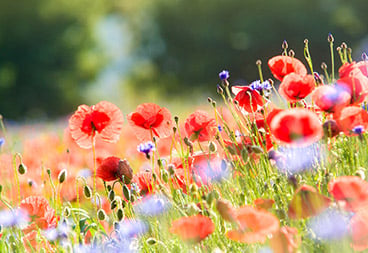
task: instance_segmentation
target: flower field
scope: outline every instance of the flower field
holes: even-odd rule
[[[138,105],[134,112],[124,115],[119,107],[107,101],[102,101],[94,105],[81,105],[71,114],[63,132],[55,130],[27,131],[26,125],[15,131],[1,120],[0,159],[0,222],[1,228],[0,252],[236,252],[351,252],[368,250],[368,184],[366,177],[368,162],[367,134],[368,116],[366,98],[368,94],[368,57],[364,52],[361,61],[353,61],[350,48],[344,43],[335,49],[333,35],[328,35],[331,58],[324,63],[313,63],[307,40],[304,41],[304,58],[297,58],[286,42],[282,42],[282,54],[268,58],[266,67],[258,60],[255,67],[259,72],[259,79],[246,86],[232,85],[231,72],[225,70],[219,73],[218,97],[209,98],[205,109],[193,109],[191,113],[178,116],[161,104],[145,103]],[[268,67],[273,76],[264,77],[261,70]],[[316,72],[317,64],[321,64],[321,73]]]

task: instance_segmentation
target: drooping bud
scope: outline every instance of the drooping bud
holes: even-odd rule
[[[117,217],[118,221],[121,221],[124,217],[124,210],[121,208],[118,209],[116,215],[117,213]]]
[[[58,176],[58,180],[61,185],[66,179],[67,177],[67,171],[68,170],[65,169],[61,170]]]
[[[27,167],[22,163],[20,163],[18,167],[18,172],[22,175],[26,173],[27,171]]]
[[[215,153],[217,150],[216,144],[214,142],[210,141],[208,147],[210,152]]]
[[[92,192],[91,188],[87,185],[85,185],[84,188],[84,196],[88,199],[92,197]]]
[[[330,32],[328,35],[327,41],[328,39],[329,44],[330,43],[334,42],[334,38],[332,34]]]
[[[104,210],[103,209],[99,209],[97,213],[97,215],[98,219],[102,221],[106,219],[106,214]]]
[[[127,186],[125,184],[123,187],[123,194],[126,199],[126,200],[130,201],[131,197],[130,191],[129,190]]]
[[[108,198],[111,202],[112,201],[115,199],[115,192],[112,190],[110,190],[108,194]]]

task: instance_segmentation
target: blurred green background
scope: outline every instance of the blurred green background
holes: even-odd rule
[[[281,53],[281,42],[286,39],[298,58],[303,59],[303,40],[308,37],[315,70],[320,71],[320,62],[325,61],[330,65],[327,38],[329,31],[334,35],[336,47],[344,41],[353,48],[354,58],[359,61],[360,54],[368,49],[368,8],[366,0],[276,0],[138,0],[132,1],[98,0],[92,1],[52,0],[2,0],[0,4],[0,113],[6,118],[15,120],[52,119],[72,112],[81,103],[93,104],[101,100],[108,100],[117,104],[127,113],[142,102],[172,103],[180,106],[206,102],[204,98],[215,93],[218,80],[218,72],[226,68],[231,72],[231,83],[246,84],[258,78],[256,59],[262,59],[265,78],[271,77],[267,64],[268,58]]]

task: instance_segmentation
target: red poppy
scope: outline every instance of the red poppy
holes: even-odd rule
[[[296,191],[292,199],[289,204],[288,216],[293,219],[304,219],[313,216],[315,216],[324,211],[330,204],[330,199],[319,193],[318,193],[316,189],[310,186],[306,185],[301,185]]]
[[[342,78],[357,74],[361,73],[365,76],[367,77],[368,75],[368,62],[366,61],[361,61],[357,63],[356,62],[346,63],[342,65],[339,69],[339,77]]]
[[[201,142],[204,141],[208,141],[215,136],[217,130],[216,129],[217,127],[215,119],[209,116],[207,112],[200,110],[198,110],[193,113],[189,115],[187,119],[185,121],[185,130],[187,134],[190,138],[192,140],[197,140]]]
[[[330,113],[332,113],[342,108],[350,103],[351,98],[350,93],[343,89],[339,88],[339,86],[334,86],[324,85],[315,89],[312,95],[312,99],[319,108],[323,111]]]
[[[238,102],[239,106],[243,108],[245,111],[249,112],[253,112],[257,111],[258,107],[259,106],[263,106],[267,100],[261,96],[258,92],[258,91],[253,89],[248,86],[233,86],[232,88],[232,92],[235,96],[234,100]]]
[[[205,216],[199,215],[194,216],[184,217],[177,220],[173,221],[171,225],[170,232],[179,236],[182,240],[190,242],[199,242],[204,239],[209,235],[213,233],[215,229],[215,226],[211,219]]]
[[[172,131],[172,125],[171,114],[167,108],[161,107],[153,103],[143,103],[136,108],[136,112],[131,112],[127,117],[129,123],[134,129],[135,134],[140,141],[145,141],[152,140],[152,137],[155,136],[161,138],[167,137],[171,135]]]
[[[133,176],[133,172],[127,160],[123,160],[117,157],[112,156],[104,159],[100,165],[97,169],[96,175],[105,181],[111,181],[119,179],[120,180],[128,184],[129,184]]]
[[[137,184],[137,185],[140,190],[141,195],[149,194],[153,192],[154,189],[153,184],[152,172],[150,171],[143,171],[139,172],[133,176],[132,182]]]
[[[368,93],[368,78],[361,73],[361,71],[359,71],[359,73],[341,78],[337,81],[337,85],[345,90],[350,93],[351,98],[350,103],[353,104],[357,104],[363,102]]]
[[[120,136],[121,131],[123,126],[123,115],[118,107],[111,103],[106,101],[102,101],[97,104],[90,107],[86,105],[80,105],[75,113],[71,117],[69,120],[69,125],[70,133],[72,137],[81,148],[87,149],[92,147],[92,141],[97,132],[102,139],[102,140],[113,143],[118,141]]]
[[[286,76],[283,79],[280,85],[279,90],[280,95],[285,98],[288,102],[296,102],[299,100],[303,99],[307,96],[313,91],[315,87],[315,83],[314,78],[312,75],[300,75],[296,73],[291,73]]]
[[[226,235],[229,239],[240,242],[249,244],[254,243],[264,243],[268,237],[279,230],[279,221],[277,217],[263,209],[256,209],[249,206],[245,206],[236,210],[236,219],[239,225],[239,229],[229,231]]]
[[[334,117],[340,129],[346,133],[346,134],[350,134],[354,127],[361,125],[362,126],[366,129],[368,128],[368,113],[363,108],[355,106],[349,106],[344,108],[336,113],[335,113]]]
[[[292,253],[297,252],[298,247],[301,242],[301,239],[299,235],[298,237],[298,229],[286,226],[285,226],[280,228],[278,232],[274,234],[270,240],[270,245],[274,253]]]
[[[365,209],[365,211],[362,211],[355,214],[350,221],[350,230],[352,241],[352,248],[356,251],[362,251],[368,249],[368,214]]]
[[[230,222],[234,222],[236,220],[235,215],[235,210],[229,201],[221,199],[218,199],[216,202],[216,208],[223,219]]]
[[[322,136],[323,132],[321,124],[316,114],[306,109],[302,108],[293,108],[278,113],[272,120],[270,125],[270,129],[275,138],[282,142],[292,144],[290,143],[302,144],[307,145],[319,140]]]
[[[368,182],[367,182],[356,176],[341,176],[329,182],[328,186],[328,190],[331,195],[338,201],[342,201],[344,203],[347,210],[356,211],[360,209],[368,206]]]
[[[295,73],[300,75],[303,76],[307,75],[307,70],[304,65],[301,61],[293,57],[287,56],[275,56],[268,61],[268,65],[271,71],[275,78],[281,81],[283,81],[284,77],[291,73]]]
[[[264,209],[266,210],[272,208],[272,207],[275,202],[273,199],[265,199],[259,198],[255,200],[254,200],[253,204],[254,204],[256,208],[260,209]]]
[[[26,233],[38,228],[44,229],[57,227],[56,226],[57,221],[55,215],[55,210],[50,207],[48,201],[44,197],[40,196],[30,196],[20,202],[20,208],[26,212],[31,220],[31,224],[23,231]]]

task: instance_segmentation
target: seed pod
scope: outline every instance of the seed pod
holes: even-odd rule
[[[248,159],[249,158],[247,149],[243,148],[241,151],[241,156],[244,162],[245,160],[245,163]]]
[[[27,171],[27,167],[22,163],[20,163],[18,167],[18,172],[22,175],[26,173]]]
[[[85,185],[84,188],[84,194],[87,199],[91,198],[92,196],[92,192],[91,188],[87,185]]]
[[[162,179],[165,183],[169,183],[168,182],[169,175],[167,171],[163,169],[162,171],[161,169],[161,175]]]
[[[108,199],[111,201],[113,201],[115,197],[115,192],[112,190],[110,190],[108,194]]]
[[[106,214],[104,210],[103,209],[99,209],[97,213],[97,216],[100,221],[101,219],[101,221],[106,219]]]
[[[65,217],[69,217],[71,213],[71,211],[69,207],[65,207],[64,210],[64,215]]]
[[[152,238],[148,238],[146,241],[146,242],[148,245],[152,245],[156,244],[157,240],[156,242],[156,239],[151,237]]]
[[[210,140],[208,147],[210,152],[214,152],[213,153],[217,151],[217,147],[215,143],[211,141]]]
[[[126,200],[130,201],[131,197],[130,191],[126,185],[124,185],[123,188],[123,194],[126,199]]]
[[[167,167],[168,173],[169,171],[170,176],[174,176],[175,174],[175,165],[171,164],[170,163]]]
[[[60,184],[64,182],[66,180],[67,176],[67,171],[68,170],[65,169],[61,170],[58,176],[58,180]]]
[[[118,221],[121,221],[124,217],[124,210],[121,208],[118,209],[116,215],[117,213],[117,217]]]
[[[117,200],[113,200],[110,205],[110,209],[112,210],[116,208],[118,203]]]

